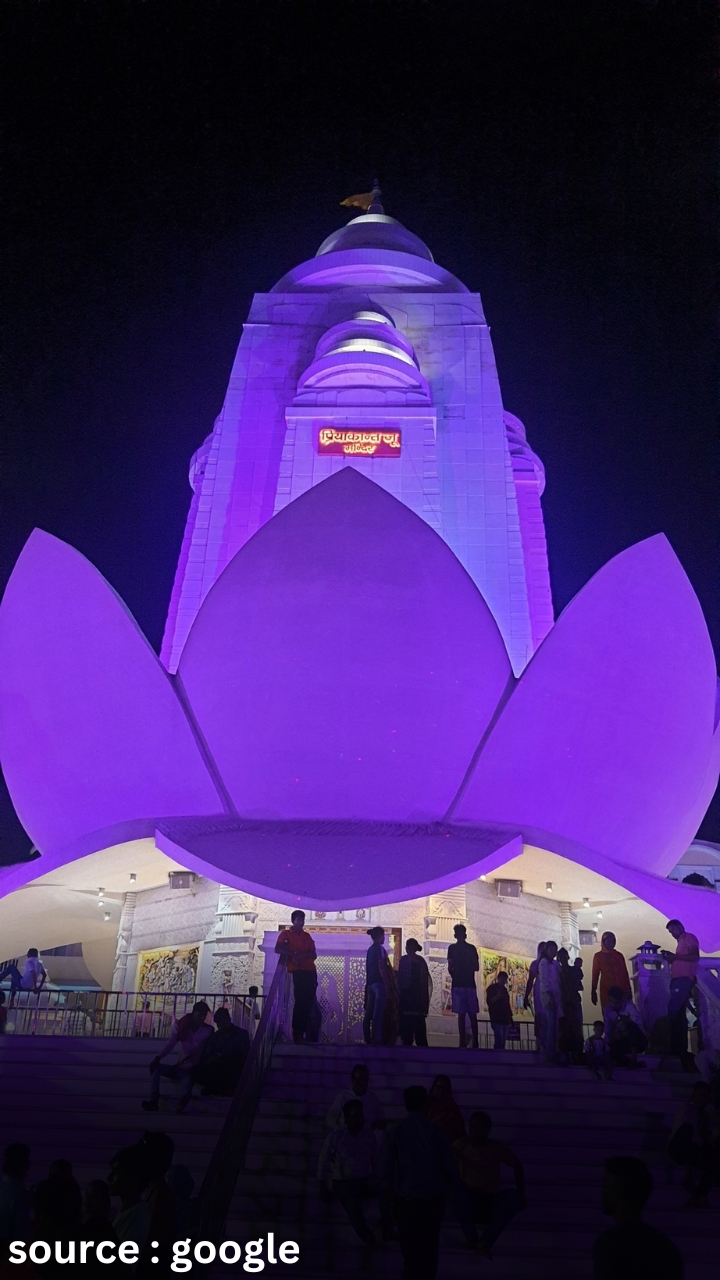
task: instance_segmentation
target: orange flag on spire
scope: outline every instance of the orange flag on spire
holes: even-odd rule
[[[373,192],[353,195],[340,202],[341,207],[358,208],[366,213],[368,210],[373,200]]]

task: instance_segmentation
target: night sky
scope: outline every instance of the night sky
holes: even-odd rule
[[[267,290],[347,218],[339,200],[381,180],[386,209],[429,243],[437,261],[481,293],[493,336],[505,406],[521,417],[548,471],[544,505],[556,610],[562,608],[601,565],[629,544],[661,530],[667,534],[694,584],[719,649],[714,359],[717,21],[714,0],[315,0],[108,0],[4,0],[0,16],[4,191],[1,204],[5,323],[0,474],[0,573],[3,585],[32,527],[40,526],[79,548],[113,584],[158,647],[189,501],[188,462],[220,410],[239,333],[253,293]],[[6,802],[0,818],[0,861],[24,857],[30,845]],[[700,833],[720,840],[720,805]]]

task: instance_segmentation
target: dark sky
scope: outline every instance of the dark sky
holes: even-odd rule
[[[221,406],[240,327],[254,291],[267,289],[345,219],[338,201],[380,177],[389,211],[429,243],[437,260],[481,293],[492,329],[506,407],[521,417],[549,475],[544,502],[556,607],[560,609],[604,562],[628,545],[661,529],[668,535],[697,590],[718,648],[717,505],[713,369],[717,22],[711,0],[200,0],[108,1],[4,0],[0,14],[3,110],[4,349],[0,515],[1,584],[35,524],[78,546],[115,586],[158,646],[188,505],[187,463]],[[24,856],[29,844],[7,806],[0,822],[0,860]],[[720,839],[720,807],[701,829],[706,838]]]

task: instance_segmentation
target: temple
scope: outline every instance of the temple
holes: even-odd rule
[[[58,990],[72,982],[118,992],[235,992],[266,983],[275,935],[299,903],[318,942],[325,1039],[358,1039],[367,927],[382,923],[396,959],[409,935],[420,940],[434,976],[433,1031],[451,1024],[445,955],[454,924],[464,922],[483,955],[485,981],[502,964],[513,974],[514,1008],[538,940],[552,937],[588,959],[600,931],[610,927],[628,956],[676,915],[691,923],[706,954],[720,950],[719,850],[693,843],[720,771],[715,660],[699,602],[676,556],[662,534],[627,549],[602,569],[554,621],[541,500],[545,473],[520,420],[505,409],[480,296],[434,262],[428,246],[383,211],[377,190],[370,210],[327,238],[316,254],[252,301],[218,421],[190,463],[192,497],[159,659],[112,588],[77,551],[36,530],[18,559],[0,609],[0,754],[11,797],[39,856],[0,871],[0,923],[6,957],[38,945]]]
[[[191,460],[190,479],[193,495],[162,648],[162,659],[173,673],[203,599],[238,551],[271,517],[310,488],[345,467],[353,467],[409,507],[447,542],[486,600],[503,636],[515,673],[519,674],[552,625],[553,616],[541,498],[545,480],[542,463],[528,446],[523,423],[504,409],[489,329],[479,296],[434,262],[428,246],[383,211],[377,188],[370,211],[328,237],[312,259],[290,270],[267,294],[256,294],[241,338],[223,406],[212,432]]]

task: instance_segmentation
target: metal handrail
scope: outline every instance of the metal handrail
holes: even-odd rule
[[[220,1239],[230,1207],[238,1175],[244,1164],[251,1131],[257,1110],[265,1076],[270,1064],[275,1043],[285,1028],[289,1006],[290,978],[284,965],[278,964],[270,989],[265,999],[261,1018],[224,1124],[199,1192],[195,1207],[194,1226],[201,1238],[213,1240]]]
[[[170,1035],[173,1023],[190,1011],[197,1001],[204,999],[213,1015],[219,1007],[228,1007],[234,1024],[253,1032],[253,1000],[262,1008],[262,995],[188,992],[126,992],[90,990],[60,990],[44,986],[40,992],[22,991],[15,995],[12,1008],[8,1007],[7,1031],[16,1035],[166,1039]]]

